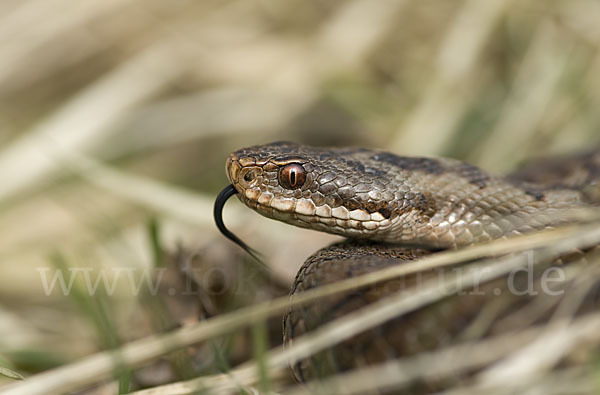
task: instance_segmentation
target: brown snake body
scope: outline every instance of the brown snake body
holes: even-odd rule
[[[456,248],[560,225],[568,221],[563,214],[568,209],[600,205],[600,152],[534,164],[507,177],[495,177],[474,166],[450,159],[401,157],[386,152],[357,148],[318,148],[282,142],[238,150],[227,158],[227,175],[233,187],[225,198],[234,193],[248,206],[265,216],[298,226],[346,236],[354,241],[334,245],[318,252],[307,260],[299,271],[292,289],[292,294],[328,283],[419,258],[435,250]],[[293,368],[296,379],[303,381],[311,377],[342,371],[436,348],[456,340],[483,336],[517,327],[508,314],[528,307],[531,298],[508,295],[498,299],[493,290],[507,288],[498,281],[482,285],[481,294],[450,297],[425,309],[405,315],[342,343],[332,349],[296,364]],[[409,289],[424,278],[430,278],[440,273],[423,273],[423,276],[415,276],[336,296],[312,305],[290,309],[284,320],[284,342],[289,343],[297,336],[398,290]],[[496,304],[495,324],[475,325],[481,305]],[[538,309],[539,317],[531,316],[531,321],[541,320],[551,307]],[[517,283],[525,280],[516,276]]]

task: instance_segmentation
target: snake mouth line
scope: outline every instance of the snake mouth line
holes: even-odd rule
[[[279,208],[271,204],[265,204],[261,202],[256,198],[251,198],[240,192],[239,197],[246,205],[265,216],[282,221],[298,221],[293,223],[299,226],[303,223],[308,225],[304,227],[318,226],[322,226],[321,230],[339,228],[339,232],[349,231],[348,236],[353,237],[361,236],[358,231],[365,232],[364,238],[369,236],[366,233],[383,229],[387,229],[391,225],[392,221],[379,213],[368,213],[364,210],[360,209],[356,210],[349,210],[343,207],[331,208],[328,206],[313,207],[315,212],[309,213],[304,210],[297,209],[296,204],[303,204],[307,199],[296,199],[296,203],[292,207]]]

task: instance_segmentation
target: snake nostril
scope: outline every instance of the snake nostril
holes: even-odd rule
[[[245,173],[243,177],[244,181],[248,182],[249,183],[253,181],[255,177],[255,176],[254,172],[250,171],[250,172]]]
[[[260,177],[262,173],[260,169],[255,167],[248,168],[243,168],[239,177],[240,182],[247,187],[255,186],[256,183],[260,182]]]

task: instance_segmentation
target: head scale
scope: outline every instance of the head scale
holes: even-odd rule
[[[242,202],[265,216],[299,226],[357,238],[385,239],[384,235],[396,213],[397,201],[385,167],[373,161],[378,151],[352,148],[328,148],[324,149],[286,142],[278,142],[266,145],[244,148],[233,153],[228,157],[226,167],[228,177]]]

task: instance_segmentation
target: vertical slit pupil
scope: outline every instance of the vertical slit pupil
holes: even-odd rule
[[[293,168],[290,172],[290,184],[293,186],[295,186],[296,180],[296,176],[295,171]]]

